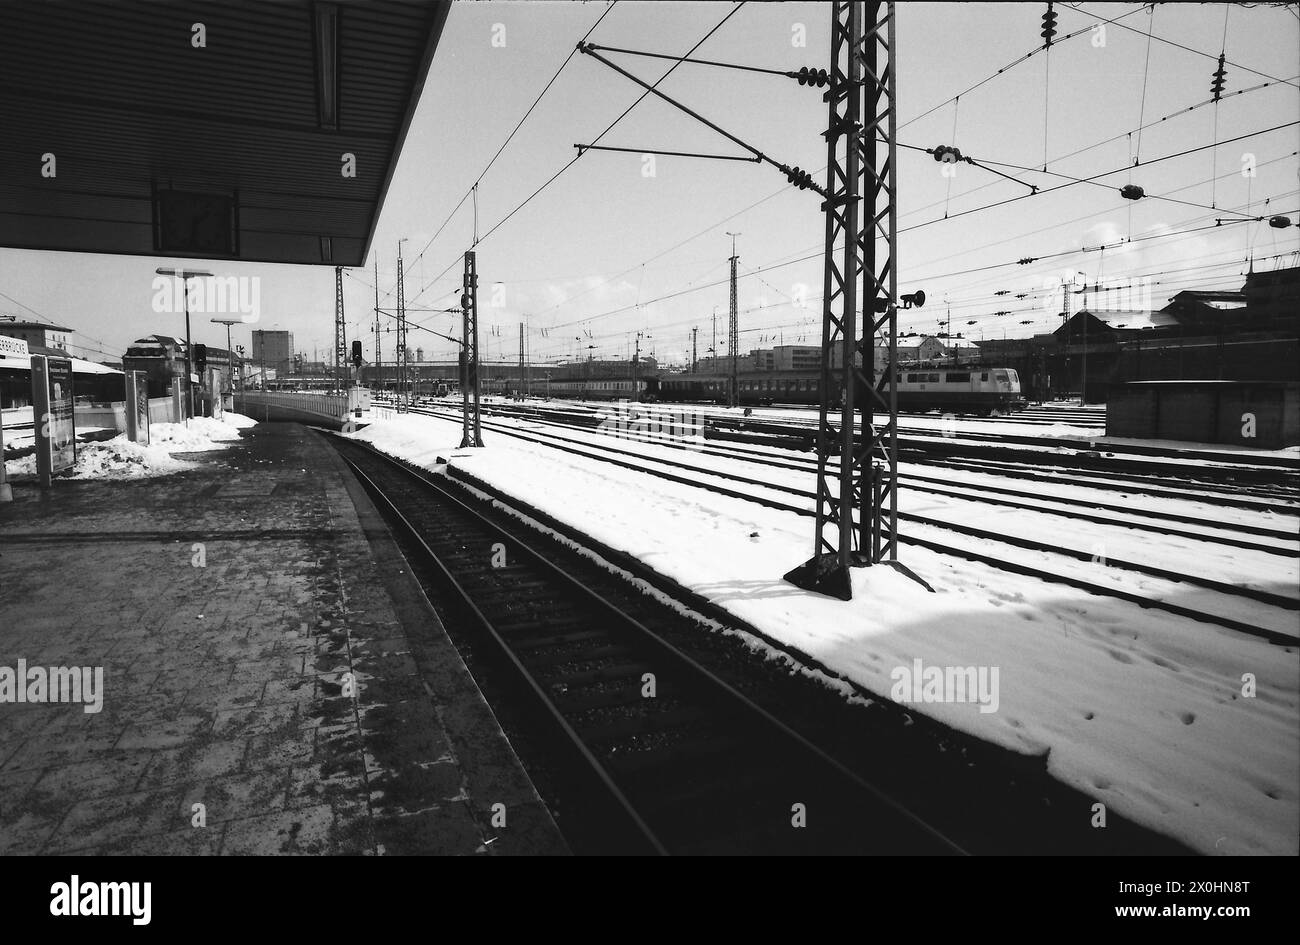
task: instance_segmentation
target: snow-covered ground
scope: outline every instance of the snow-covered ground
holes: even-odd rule
[[[110,440],[78,443],[76,464],[71,470],[60,474],[60,478],[107,480],[136,479],[167,475],[195,468],[200,464],[172,455],[223,449],[239,438],[239,429],[254,425],[256,420],[227,410],[220,419],[193,418],[187,423],[155,423],[150,425],[150,443],[146,445],[130,442],[124,433]],[[6,473],[12,475],[36,475],[36,456],[29,456],[6,462]]]
[[[1252,636],[908,546],[902,557],[938,591],[931,594],[891,568],[854,569],[854,601],[846,603],[797,590],[781,577],[813,550],[809,519],[485,431],[486,450],[459,450],[460,423],[409,414],[377,420],[354,436],[430,469],[439,457],[613,547],[624,550],[878,698],[909,698],[898,686],[904,669],[971,667],[997,673],[996,703],[922,701],[911,709],[1015,751],[1046,756],[1053,775],[1119,812],[1207,853],[1296,853],[1300,824],[1300,667],[1295,648],[1274,647]],[[1198,552],[1159,535],[1134,535],[1131,555],[1175,569]],[[1018,523],[1031,513],[1007,510],[1000,521]],[[1198,591],[1186,588],[1188,606],[1201,606]],[[1230,555],[1206,565],[1213,571],[1230,562]]]
[[[1079,447],[1073,442],[1065,446],[1053,444],[1051,440],[1086,441],[1091,448],[1105,449],[1126,456],[1125,446],[1239,455],[1243,458],[1290,459],[1300,465],[1300,446],[1271,450],[1202,442],[1108,437],[1097,426],[1071,422],[1072,418],[1044,424],[1041,415],[1035,415],[1033,422],[1016,422],[1016,413],[994,420],[935,412],[926,414],[906,414],[899,418],[900,431],[905,435],[924,440],[926,432],[940,437],[961,439],[964,435],[1032,437],[1044,440],[1038,448],[1072,453]],[[685,409],[709,417],[799,425],[815,424],[819,415],[815,409],[795,408],[753,408],[747,417],[743,409],[706,405],[662,403],[655,406],[659,409]],[[527,400],[524,405],[583,411],[600,410],[600,405],[591,402]],[[1015,449],[1035,448],[1025,444],[1006,444]],[[458,401],[446,401],[446,406],[458,406]],[[501,399],[503,406],[514,402]],[[1198,463],[1195,458],[1183,462]],[[1144,454],[1132,454],[1148,459]],[[1104,418],[1103,410],[1097,416]]]

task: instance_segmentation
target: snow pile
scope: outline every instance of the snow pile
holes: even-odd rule
[[[117,480],[140,479],[172,474],[196,468],[200,463],[178,458],[172,454],[221,450],[239,439],[238,429],[254,425],[256,421],[242,415],[226,412],[221,419],[192,418],[187,426],[183,423],[153,423],[150,428],[150,443],[146,445],[130,442],[124,433],[110,440],[77,443],[77,464],[59,477],[80,480]],[[29,456],[6,463],[6,471],[9,476],[36,475],[36,456]]]

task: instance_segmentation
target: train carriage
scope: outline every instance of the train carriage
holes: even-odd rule
[[[907,411],[941,410],[962,413],[987,413],[1020,409],[1025,405],[1017,372],[1006,368],[935,368],[898,370],[896,386],[899,410]],[[812,371],[748,371],[737,374],[739,404],[747,405],[799,404],[812,406],[820,403],[820,373]],[[726,373],[685,373],[661,376],[659,383],[660,400],[667,401],[727,403],[730,379]]]
[[[599,400],[637,400],[645,401],[656,399],[659,392],[659,378],[641,378],[636,382],[635,397],[632,379],[603,378],[590,380],[579,380],[569,379],[534,382],[533,387],[535,392],[549,391],[549,396],[557,398]]]
[[[80,405],[105,405],[125,400],[125,375],[121,371],[60,352],[48,356],[68,358],[72,365],[74,402]],[[6,409],[28,407],[32,404],[31,356],[9,355],[0,357],[0,408]]]

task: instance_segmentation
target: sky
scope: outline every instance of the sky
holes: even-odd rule
[[[600,141],[639,153],[588,151],[575,162],[575,143],[590,143],[640,96],[641,88],[591,56],[575,54],[485,175],[483,170],[584,34],[598,44],[681,56],[726,18],[695,56],[780,70],[828,66],[830,5],[785,3],[549,2],[454,2],[379,220],[368,264],[344,277],[348,333],[373,357],[375,256],[382,307],[392,308],[400,239],[412,322],[459,336],[460,315],[413,311],[458,305],[462,254],[474,244],[480,280],[481,357],[516,359],[520,322],[526,323],[531,361],[628,356],[641,332],[640,351],[672,364],[688,359],[695,327],[700,357],[712,346],[715,310],[719,353],[725,353],[732,233],[737,234],[740,349],[820,341],[824,219],[816,192],[795,190],[771,165],[660,155],[649,168],[642,149],[744,154],[735,144],[665,102],[646,97]],[[1088,289],[1092,308],[1161,308],[1178,290],[1240,288],[1249,258],[1257,270],[1298,264],[1300,229],[1226,220],[1283,214],[1300,221],[1300,24],[1295,5],[1057,3],[1057,38],[1045,54],[1039,33],[1046,3],[898,3],[897,8],[899,292],[925,291],[926,306],[900,313],[900,332],[950,330],[970,340],[1026,336],[1058,326],[1063,280]],[[0,249],[0,313],[68,324],[77,355],[117,359],[135,337],[181,331],[150,307],[155,259]],[[807,170],[825,184],[827,109],[820,92],[780,76],[684,63],[661,84],[661,90],[778,161]],[[260,323],[234,328],[234,343],[250,347],[249,328],[290,330],[307,358],[327,358],[333,342],[333,268],[212,261],[214,272],[261,277]],[[409,342],[431,360],[454,359],[456,344],[412,328]],[[605,52],[625,69],[653,83],[672,62]],[[953,144],[984,167],[960,164],[951,178],[924,148]],[[1223,101],[1206,105],[1219,52],[1227,57]],[[225,329],[196,318],[193,339],[224,347]],[[1145,189],[1144,200],[1125,200],[1118,189],[1131,182]],[[381,338],[388,359],[395,335]]]

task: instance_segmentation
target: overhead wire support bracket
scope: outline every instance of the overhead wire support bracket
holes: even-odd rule
[[[983,164],[968,156],[963,155],[956,146],[940,145],[933,148],[921,149],[933,156],[936,161],[949,164],[963,162],[985,170],[1029,188],[1032,194],[1038,191],[1039,187]]]
[[[577,47],[579,51],[596,59],[669,104],[689,115],[751,154],[760,161],[767,163],[781,171],[791,183],[800,189],[812,189],[825,198],[829,197],[828,192],[814,182],[809,173],[797,167],[791,167],[776,160],[727,131],[718,125],[639,78],[598,53],[592,44],[580,42]]]
[[[656,149],[607,146],[592,144],[581,144],[575,143],[574,147],[578,149],[580,154],[588,150],[608,151],[641,154],[649,154],[667,156],[673,156],[757,163],[761,163],[761,158],[753,156],[724,155],[662,150]]]
[[[821,87],[829,84],[829,76],[826,70],[804,67],[797,71],[776,69],[659,53],[593,44],[586,44],[588,49],[673,61],[683,63],[703,65],[780,76],[797,80],[800,84]]]

